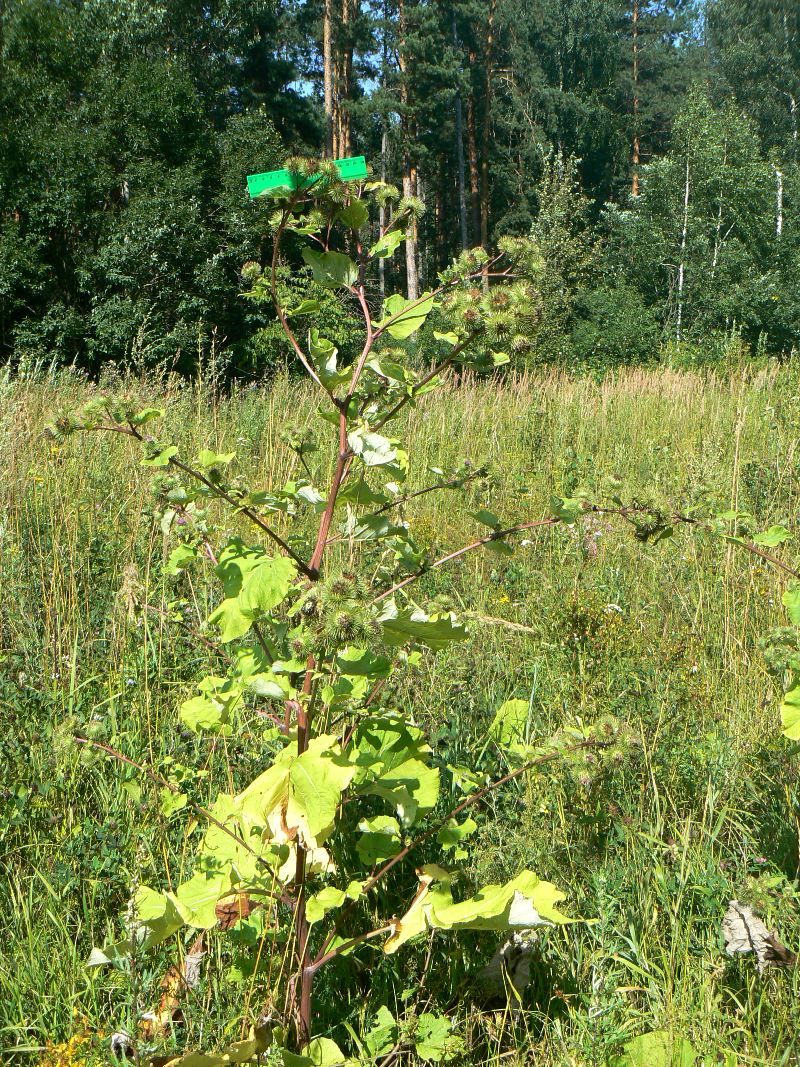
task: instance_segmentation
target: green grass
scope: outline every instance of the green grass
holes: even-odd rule
[[[642,545],[617,523],[598,518],[581,528],[533,534],[508,560],[476,552],[427,579],[426,591],[469,615],[474,637],[395,683],[394,697],[430,727],[442,762],[474,763],[499,774],[503,759],[485,740],[496,705],[511,695],[529,698],[531,737],[613,712],[642,738],[642,759],[585,788],[568,765],[514,784],[486,804],[470,862],[476,877],[499,880],[526,865],[565,888],[573,914],[597,918],[542,937],[525,1012],[456,1009],[474,1050],[467,1063],[603,1064],[630,1036],[658,1028],[687,1036],[700,1052],[744,1065],[799,1062],[797,970],[758,976],[751,960],[730,961],[722,950],[720,921],[731,896],[753,903],[789,946],[800,945],[797,761],[779,735],[778,690],[766,670],[758,639],[782,623],[780,574],[723,543],[684,532],[658,545]],[[160,886],[191,863],[192,838],[182,815],[166,821],[145,782],[137,800],[135,773],[69,742],[77,729],[160,767],[168,757],[209,771],[196,787],[202,799],[260,767],[257,737],[247,730],[221,743],[187,737],[176,728],[178,705],[210,660],[207,649],[169,619],[176,603],[189,624],[206,617],[213,589],[202,580],[166,580],[159,570],[170,542],[153,519],[149,475],[127,441],[81,434],[58,446],[40,434],[53,413],[87,399],[89,385],[65,376],[0,383],[0,556],[4,586],[0,612],[0,893],[0,1061],[34,1064],[47,1041],[133,1026],[138,1011],[154,1006],[165,959],[142,960],[135,981],[82,966],[91,947],[118,933],[132,878]],[[450,385],[422,402],[404,427],[419,487],[427,465],[447,468],[465,457],[491,468],[465,495],[429,494],[412,503],[407,514],[416,537],[445,553],[480,533],[466,512],[486,505],[508,520],[546,515],[550,496],[579,490],[682,509],[704,499],[753,512],[755,529],[795,519],[800,488],[800,376],[789,366],[724,379],[669,371],[629,371],[600,384],[556,375]],[[298,426],[313,421],[312,392],[280,379],[269,390],[247,389],[218,402],[208,389],[169,382],[106,383],[168,404],[172,433],[187,453],[204,446],[237,452],[238,471],[253,485],[279,484],[295,472],[295,459],[280,441],[287,417]],[[226,960],[217,946],[176,1043],[211,1048],[238,1032],[241,1016],[260,1010],[265,991],[246,981],[233,987],[224,979]],[[408,953],[402,977],[385,959],[319,986],[355,1024],[368,990],[396,998],[420,980],[425,947]],[[490,940],[436,935],[426,987],[444,1005]]]

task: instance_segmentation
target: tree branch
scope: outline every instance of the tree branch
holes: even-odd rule
[[[397,583],[374,598],[373,603],[377,603],[395,593],[407,585],[433,570],[493,541],[500,541],[511,535],[531,529],[555,526],[563,521],[554,516],[547,518],[519,524],[503,530],[494,531],[489,535],[468,544],[438,559],[423,569],[409,576]]]
[[[145,765],[127,756],[105,743],[86,738],[74,736],[75,743],[89,746],[105,753],[117,760],[133,767],[145,775],[155,784],[162,788],[166,788],[174,794],[182,794],[181,789]],[[194,812],[226,834],[249,853],[255,857],[258,863],[263,865],[271,871],[272,869],[253,847],[229,827],[217,819],[210,811],[188,798],[186,803]],[[265,890],[258,890],[278,900],[283,900],[283,894],[270,893]]]
[[[303,559],[288,544],[284,539],[271,528],[257,511],[239,501],[198,471],[173,456],[169,458],[168,464],[175,467],[204,485],[217,497],[223,500],[245,516],[260,529],[294,561],[301,572],[307,577],[312,577],[311,571]],[[118,433],[133,437],[141,443],[150,444],[154,443],[153,439],[142,434],[134,427],[125,427],[109,424],[105,424],[93,427],[86,427],[87,430],[99,430]]]

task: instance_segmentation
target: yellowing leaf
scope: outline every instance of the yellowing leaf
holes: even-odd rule
[[[155,467],[160,468],[169,466],[170,459],[178,453],[178,447],[173,445],[159,450],[155,449],[147,456],[139,462],[142,466]]]
[[[217,924],[216,908],[219,900],[227,896],[232,892],[233,886],[231,868],[219,871],[199,871],[186,882],[177,887],[175,896],[188,924],[199,929],[210,929]]]
[[[299,834],[307,848],[317,849],[332,831],[342,793],[352,781],[356,768],[341,751],[341,747],[333,736],[321,735],[311,741],[308,750],[298,757],[292,745],[284,750],[271,767],[252,782],[237,799],[238,807],[252,819],[261,822],[276,841],[293,841]]]
[[[137,937],[137,951],[144,951],[161,943],[186,924],[186,913],[173,893],[161,893],[147,886],[140,886],[134,899],[136,920],[145,931],[144,938]],[[119,963],[130,955],[132,948],[131,941],[127,939],[100,949],[93,949],[86,966],[99,966]]]
[[[469,929],[504,931],[517,928],[527,929],[540,925],[564,924],[575,921],[558,911],[556,904],[566,896],[551,883],[540,880],[533,872],[525,871],[504,885],[488,885],[466,900],[454,904],[450,891],[450,875],[439,867],[423,867],[418,893],[407,913],[396,924],[395,930],[384,945],[384,952],[391,954],[411,938],[430,929],[460,930]]]
[[[790,739],[796,741],[800,740],[800,682],[785,693],[780,710],[781,721],[784,735]]]
[[[304,1048],[301,1054],[292,1053],[286,1050],[282,1050],[284,1067],[341,1067],[348,1062],[334,1041],[328,1038],[315,1038]]]
[[[249,1037],[228,1046],[216,1054],[207,1054],[199,1052],[190,1052],[168,1061],[165,1067],[228,1067],[232,1065],[249,1063],[268,1049],[272,1039],[272,1026],[267,1023],[251,1028]]]
[[[225,703],[208,696],[196,696],[182,703],[179,712],[181,721],[196,734],[202,731],[219,731],[221,727],[227,726],[231,720]]]
[[[430,927],[428,922],[427,913],[436,901],[443,906],[453,902],[450,887],[450,875],[445,869],[433,864],[429,864],[422,867],[418,873],[419,881],[419,888],[410,906],[402,918],[394,921],[392,932],[384,945],[384,953],[393,954],[406,942],[426,932]]]

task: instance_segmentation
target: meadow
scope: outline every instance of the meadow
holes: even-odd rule
[[[522,1005],[488,1006],[456,993],[474,958],[491,956],[492,938],[439,935],[411,954],[401,981],[380,959],[337,992],[341,1020],[356,1026],[367,986],[382,985],[401,1002],[425,973],[427,997],[453,1009],[468,1046],[463,1063],[605,1065],[636,1035],[660,1029],[686,1038],[709,1065],[800,1063],[797,968],[758,974],[752,958],[729,959],[723,949],[720,922],[731,897],[753,905],[788,946],[800,945],[798,842],[800,802],[796,755],[779,730],[780,684],[769,672],[762,639],[784,623],[781,572],[726,543],[684,529],[656,544],[639,541],[626,523],[594,515],[578,526],[531,532],[508,558],[475,552],[423,579],[426,593],[466,615],[473,635],[397,685],[392,697],[431,729],[439,762],[503,771],[486,731],[498,705],[510,696],[528,699],[531,739],[612,713],[631,727],[641,742],[639,758],[602,777],[568,764],[515,780],[484,805],[467,863],[477,879],[505,881],[524,865],[567,890],[570,914],[597,919],[539,935],[529,990]],[[63,374],[0,379],[0,553],[4,589],[0,609],[0,1059],[4,1065],[108,1063],[101,1034],[136,1026],[136,1016],[155,1005],[166,954],[130,974],[84,967],[91,948],[118,934],[132,880],[157,885],[191,859],[192,820],[184,811],[165,816],[152,787],[132,769],[72,743],[75,733],[104,742],[157,769],[200,764],[199,797],[251,777],[258,760],[257,723],[227,739],[200,739],[181,730],[175,709],[213,657],[196,625],[208,612],[211,587],[200,578],[173,578],[162,573],[171,538],[154,519],[151,480],[131,442],[98,434],[53,441],[42,432],[54,415],[103,388],[168,406],[181,448],[235,451],[239,467],[255,485],[281,484],[297,472],[297,459],[280,438],[287,426],[311,423],[312,391],[285,377],[218,397],[212,383],[110,378],[100,386]],[[751,513],[753,531],[780,522],[794,528],[800,490],[800,372],[790,363],[717,374],[660,369],[623,370],[599,382],[545,372],[489,381],[453,380],[407,415],[405,432],[420,480],[428,464],[447,469],[465,457],[489,471],[467,488],[468,510],[490,505],[510,522],[547,514],[552,493],[639,501],[679,512],[704,502]],[[259,986],[217,947],[173,1037],[175,1047],[202,1047],[230,1038],[230,1022],[256,1010]],[[445,554],[479,529],[447,492],[422,495],[405,508],[414,536]],[[446,976],[438,980],[437,957],[447,958]]]

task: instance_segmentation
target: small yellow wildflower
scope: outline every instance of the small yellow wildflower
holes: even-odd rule
[[[91,1038],[84,1034],[76,1034],[67,1041],[58,1044],[48,1041],[45,1049],[43,1058],[39,1061],[38,1067],[89,1067],[89,1061],[86,1057],[90,1050]]]

